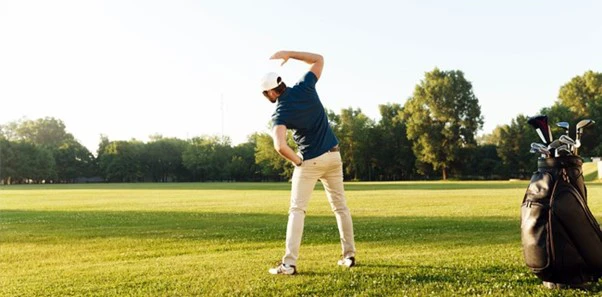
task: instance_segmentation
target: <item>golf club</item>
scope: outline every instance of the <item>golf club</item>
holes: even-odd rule
[[[537,115],[539,116],[535,116],[528,119],[528,124],[535,128],[537,133],[544,143],[545,144],[550,144],[552,141],[552,136],[550,128],[548,122],[548,117],[545,115]]]
[[[567,136],[569,135],[570,124],[567,122],[558,122],[556,125],[561,128],[564,129]]]
[[[530,152],[534,153],[536,152],[541,154],[542,155],[540,156],[545,158],[550,156],[550,152],[547,147],[547,146],[544,145],[539,143],[531,143],[531,147]]]
[[[572,152],[576,143],[573,139],[566,135],[561,135],[559,139],[558,139],[561,143],[566,144],[571,151]]]
[[[575,141],[576,143],[574,147],[574,154],[578,156],[578,149],[581,145],[581,141],[580,141],[583,131],[583,129],[592,125],[595,124],[595,121],[590,119],[584,119],[577,123],[576,128],[576,137]]]
[[[536,153],[540,154],[541,159],[542,158],[546,158],[550,156],[544,152],[539,150],[535,148],[530,148],[530,153]]]
[[[547,148],[550,152],[550,156],[551,155],[555,156],[555,150],[563,144],[557,139],[555,140],[554,140],[549,144]]]
[[[557,148],[555,152],[555,157],[566,156],[572,155],[571,154],[571,152],[569,148],[566,144],[563,144]]]

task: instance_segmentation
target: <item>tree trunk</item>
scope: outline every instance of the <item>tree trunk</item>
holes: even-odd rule
[[[446,167],[442,167],[442,176],[443,180],[447,180],[447,176]]]

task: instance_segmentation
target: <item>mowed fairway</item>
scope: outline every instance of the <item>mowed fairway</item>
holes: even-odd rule
[[[0,295],[5,296],[423,296],[493,295],[498,296],[555,296],[559,293],[545,289],[524,265],[520,239],[520,206],[528,181],[511,182],[438,182],[346,183],[346,191],[355,226],[358,265],[350,270],[337,267],[340,247],[335,220],[321,186],[317,186],[308,209],[297,276],[271,276],[267,271],[283,255],[290,185],[285,183],[109,184],[87,185],[0,186]],[[598,220],[602,221],[602,183],[589,183],[589,206]],[[596,285],[592,292],[564,291],[562,296],[587,296],[599,293],[602,286]]]

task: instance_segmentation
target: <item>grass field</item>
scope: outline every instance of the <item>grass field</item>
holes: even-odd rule
[[[598,179],[598,166],[597,162],[587,162],[583,164],[582,168],[585,181],[598,181],[598,182],[602,181]]]
[[[272,276],[266,272],[283,254],[290,184],[284,183],[106,184],[80,185],[0,186],[0,295],[5,296],[355,296],[588,296],[602,293],[602,285],[597,285],[590,291],[551,291],[543,288],[538,280],[524,265],[520,239],[520,205],[528,182],[436,182],[346,183],[348,201],[354,220],[359,264],[351,269],[342,269],[336,265],[340,252],[336,224],[320,185],[316,187],[307,216],[297,276]],[[602,221],[602,183],[588,183],[590,209]]]

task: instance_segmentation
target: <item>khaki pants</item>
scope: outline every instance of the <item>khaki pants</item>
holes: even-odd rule
[[[355,257],[355,248],[353,226],[350,212],[347,206],[344,193],[342,163],[340,152],[327,152],[313,159],[305,160],[301,166],[294,169],[292,180],[292,188],[286,239],[286,250],[282,262],[291,265],[296,265],[304,227],[304,220],[307,206],[309,202],[317,180],[322,182],[326,191],[327,198],[336,217],[342,248],[342,255],[345,257]]]

